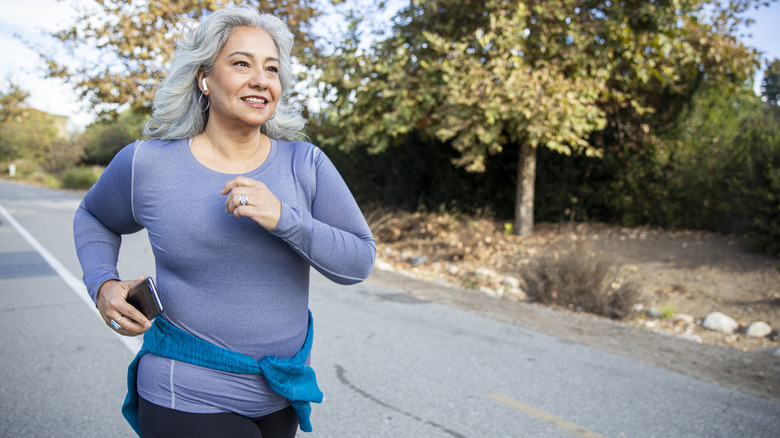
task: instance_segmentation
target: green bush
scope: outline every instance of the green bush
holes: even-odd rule
[[[55,176],[45,172],[41,171],[36,171],[25,178],[25,182],[38,186],[40,186],[52,189],[58,189],[62,188],[60,180]]]
[[[705,89],[694,101],[682,119],[678,130],[674,132],[678,144],[671,156],[671,164],[667,182],[671,196],[666,202],[675,203],[683,208],[677,218],[668,217],[665,222],[676,227],[703,229],[725,232],[747,233],[757,248],[770,253],[780,254],[780,162],[780,127],[769,110],[751,90],[731,94],[715,89]]]
[[[67,170],[62,176],[62,187],[70,189],[89,189],[99,178],[102,172],[103,168],[98,166],[79,166]]]
[[[27,159],[15,159],[13,160],[0,162],[0,170],[2,170],[2,175],[10,177],[9,169],[9,165],[12,164],[15,166],[15,174],[12,179],[24,180],[28,178],[33,174],[39,171],[39,166],[31,160]]]
[[[759,145],[753,148],[741,162],[745,169],[740,178],[734,178],[730,180],[730,190],[739,209],[750,221],[750,229],[748,236],[752,244],[759,250],[780,257],[780,128],[777,124],[773,132],[769,133],[762,129],[763,138],[756,138],[754,144]]]

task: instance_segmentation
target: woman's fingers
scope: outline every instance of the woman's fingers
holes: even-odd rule
[[[142,334],[151,326],[151,322],[137,309],[126,301],[128,293],[132,288],[143,280],[143,276],[137,280],[125,281],[112,280],[108,281],[101,286],[98,295],[97,305],[99,312],[107,325],[119,333],[128,336],[136,336]]]
[[[260,182],[243,176],[238,176],[227,182],[223,188],[221,192],[222,195],[226,195],[232,190],[237,187],[250,187]]]
[[[222,190],[222,194],[227,196],[225,203],[226,212],[236,217],[250,217],[266,229],[270,230],[274,228],[278,222],[281,215],[281,203],[273,193],[264,183],[244,177],[237,177],[226,183]]]

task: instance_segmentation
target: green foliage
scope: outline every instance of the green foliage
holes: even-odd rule
[[[7,91],[0,92],[0,160],[8,160],[20,157],[23,153],[24,145],[18,140],[19,133],[16,128],[23,120],[26,114],[29,110],[27,103],[30,94],[17,85],[9,82]]]
[[[375,154],[403,144],[409,135],[438,139],[457,151],[452,161],[470,171],[485,171],[489,157],[511,153],[523,145],[532,147],[533,154],[523,154],[523,178],[513,178],[518,185],[534,172],[534,151],[548,149],[567,155],[601,156],[607,152],[634,155],[653,142],[657,132],[665,132],[705,77],[726,87],[741,86],[757,67],[757,54],[734,38],[746,9],[759,2],[747,0],[728,2],[685,0],[670,2],[632,2],[564,0],[544,1],[510,1],[414,0],[396,16],[393,35],[365,49],[353,24],[353,34],[322,64],[323,94],[330,104],[322,116],[338,126],[324,144],[347,149],[365,147]],[[515,203],[534,198],[523,186]]]
[[[7,92],[0,94],[0,160],[10,160],[20,158],[29,159],[48,172],[58,172],[78,161],[81,151],[67,136],[66,123],[68,118],[60,116],[55,116],[29,107],[26,101],[30,94],[11,83]]]
[[[0,93],[0,123],[4,123],[20,119],[28,108],[27,101],[29,97],[29,92],[25,91],[18,85],[10,81],[7,85],[7,91]]]
[[[338,169],[360,204],[368,207],[381,206],[409,211],[425,210],[434,211],[441,205],[454,205],[469,215],[488,208],[501,217],[512,217],[511,199],[514,195],[514,161],[503,160],[503,156],[490,157],[485,161],[486,171],[482,173],[470,173],[452,163],[456,153],[450,145],[432,138],[422,136],[414,131],[398,145],[381,153],[371,153],[365,148],[346,151],[333,146],[323,148]],[[314,143],[320,144],[330,136],[334,127],[327,124],[313,124],[311,128]]]
[[[513,231],[513,224],[508,222],[507,222],[505,223],[504,224],[504,235],[505,235],[509,236],[514,234]]]
[[[775,254],[779,247],[780,217],[778,203],[780,164],[778,127],[757,97],[748,90],[739,91],[703,86],[690,105],[682,109],[676,127],[640,150],[610,146],[602,159],[580,155],[568,157],[548,149],[540,149],[535,216],[536,221],[604,221],[632,226],[650,224],[671,228],[702,229],[725,232],[749,233],[757,248]],[[514,195],[516,149],[485,159],[486,172],[468,173],[452,164],[455,151],[445,143],[413,133],[393,149],[372,155],[361,149],[346,153],[336,148],[325,148],[342,173],[361,204],[403,208],[412,212],[420,208],[432,210],[445,202],[470,214],[487,207],[500,218],[512,218],[510,201]],[[331,125],[314,126],[312,131],[328,137],[336,127]]]
[[[176,40],[193,22],[230,2],[217,0],[145,1],[113,0],[82,2],[75,8],[76,16],[74,23],[63,23],[64,28],[51,35],[64,48],[68,55],[68,63],[62,63],[54,52],[41,53],[48,77],[61,79],[72,86],[104,118],[113,118],[121,107],[129,107],[142,112],[150,112],[154,90],[163,77],[174,54]],[[322,13],[322,4],[306,0],[272,1],[268,0],[249,0],[235,3],[246,4],[286,20],[295,37],[298,60],[310,60],[317,52],[311,33],[313,23]],[[331,0],[332,5],[339,4],[344,0]]]
[[[767,66],[764,72],[764,77],[762,81],[762,96],[770,107],[778,107],[780,100],[780,59],[775,58],[771,63],[767,62]]]
[[[737,90],[717,86],[705,82],[688,105],[681,109],[679,118],[666,134],[657,138],[642,150],[609,153],[602,164],[591,166],[594,170],[584,185],[576,189],[564,189],[565,193],[590,191],[588,196],[577,196],[591,203],[587,210],[589,218],[620,222],[625,225],[653,224],[671,228],[700,229],[733,233],[749,233],[758,248],[776,254],[780,251],[779,225],[780,204],[778,200],[777,169],[780,165],[780,126],[750,89]],[[603,215],[596,214],[595,205],[601,206]],[[599,175],[608,177],[599,183]]]
[[[680,123],[677,138],[678,143],[670,161],[668,176],[670,191],[677,194],[670,201],[682,206],[689,205],[694,209],[670,224],[682,227],[738,232],[750,232],[756,244],[764,250],[780,254],[780,204],[778,179],[780,164],[780,127],[757,97],[748,91],[733,94],[714,89],[707,89],[698,96]]]
[[[26,159],[13,159],[15,160],[4,161],[0,161],[0,169],[4,175],[9,175],[9,165],[12,164],[15,166],[15,172],[14,179],[24,180],[29,178],[34,173],[38,171],[39,167],[36,163]]]
[[[147,117],[131,109],[122,112],[115,120],[99,121],[90,124],[83,133],[79,135],[76,141],[82,146],[84,153],[82,160],[83,164],[107,165],[120,149],[130,143],[142,137],[142,128]]]
[[[89,189],[99,178],[102,172],[103,168],[99,166],[79,166],[66,170],[62,176],[62,187],[69,189]]]
[[[19,116],[0,125],[0,150],[7,151],[5,158],[29,158],[39,162],[51,149],[60,136],[51,116],[42,112],[29,108]]]
[[[661,316],[665,319],[670,319],[675,316],[676,312],[676,308],[673,304],[669,303],[665,305],[660,309]]]
[[[742,126],[745,130],[739,140],[750,146],[738,158],[740,173],[729,179],[728,188],[738,209],[749,222],[749,237],[756,248],[768,253],[780,256],[780,124],[772,117],[767,115],[762,119],[755,119],[751,125]]]

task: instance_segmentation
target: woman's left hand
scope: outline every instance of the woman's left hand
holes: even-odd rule
[[[269,231],[275,228],[280,218],[281,212],[281,203],[278,199],[264,183],[242,176],[230,180],[223,188],[220,194],[227,195],[226,204],[226,212],[236,217],[250,217]]]

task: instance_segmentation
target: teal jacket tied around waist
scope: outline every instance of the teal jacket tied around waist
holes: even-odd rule
[[[312,432],[312,426],[310,420],[311,402],[322,403],[323,394],[318,387],[314,370],[305,363],[311,351],[313,336],[313,319],[309,310],[308,331],[303,347],[293,358],[279,358],[275,356],[266,356],[258,361],[249,356],[222,348],[194,336],[174,326],[161,317],[156,318],[151,328],[145,332],[143,346],[129,366],[128,375],[128,393],[122,409],[123,415],[139,435],[137,376],[137,368],[141,357],[147,353],[200,366],[223,371],[242,374],[262,374],[273,391],[289,400],[296,412],[301,430],[305,432]]]

